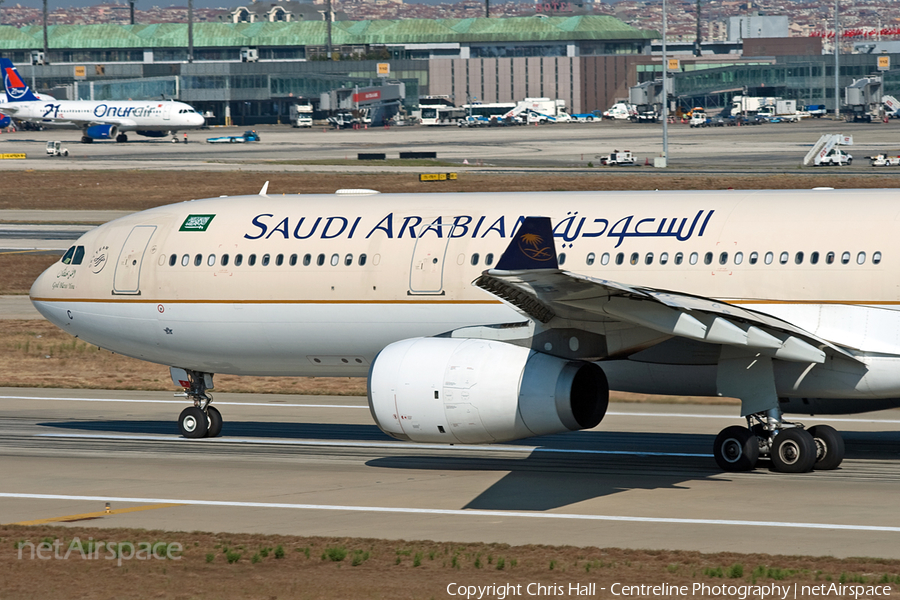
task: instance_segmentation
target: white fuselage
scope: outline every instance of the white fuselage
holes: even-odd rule
[[[785,363],[775,370],[779,396],[854,399],[856,406],[840,412],[864,411],[865,401],[900,398],[900,275],[895,267],[900,245],[895,229],[900,213],[893,190],[823,191],[621,192],[461,194],[246,196],[190,201],[135,213],[85,233],[74,248],[83,248],[81,265],[57,263],[40,276],[30,291],[33,303],[51,322],[91,343],[128,356],[204,372],[263,375],[364,376],[377,353],[388,344],[407,338],[438,335],[461,327],[525,321],[519,312],[471,284],[481,272],[496,264],[523,216],[539,215],[552,217],[561,269],[617,282],[713,298],[774,315],[863,357],[864,366],[851,368]],[[659,393],[715,393],[716,352],[674,338],[642,352],[602,363],[613,389]]]
[[[83,127],[93,124],[115,124],[119,131],[172,131],[198,128],[204,125],[205,119],[186,103],[171,101],[71,101],[53,100],[49,101],[18,102],[4,105],[13,112],[6,113],[17,119],[48,124],[56,123]]]

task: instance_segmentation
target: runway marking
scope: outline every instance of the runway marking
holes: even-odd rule
[[[432,515],[500,517],[535,519],[544,519],[673,524],[680,525],[717,525],[827,530],[840,530],[900,533],[900,527],[829,523],[763,521],[661,517],[645,517],[618,515],[598,515],[542,512],[466,509],[430,509],[426,508],[279,503],[176,499],[113,497],[17,493],[0,493],[0,498],[79,501],[170,504],[208,507],[213,506],[243,508],[282,509]]]
[[[72,522],[100,518],[110,515],[144,511],[177,506],[182,505],[169,503],[167,504],[156,504],[145,506],[140,506],[87,513],[27,521],[12,523],[14,525],[23,525],[27,526],[61,522]]]
[[[187,405],[187,401],[183,400],[128,399],[25,396],[0,395],[0,399],[39,400],[85,402],[145,403],[154,403]],[[367,404],[347,405],[288,403],[259,403],[247,402],[215,401],[214,405],[221,406],[289,407],[309,408],[369,409]],[[743,421],[738,415],[696,414],[686,413],[633,412],[608,411],[606,416],[659,417],[702,419],[727,419]],[[848,423],[900,424],[900,419],[870,419],[815,417],[816,421]]]
[[[290,445],[316,447],[343,447],[405,449],[458,451],[465,450],[508,452],[527,452],[630,456],[712,458],[712,454],[606,450],[568,449],[499,444],[495,445],[431,444],[420,444],[400,442],[367,442],[295,440],[246,438],[211,438],[189,439],[178,436],[147,436],[133,435],[57,433],[38,433],[34,437],[50,438],[143,441],[190,442],[228,444]]]
[[[68,397],[9,396],[0,396],[0,399],[39,400],[62,401],[85,402],[142,403],[154,403],[188,405],[187,400],[157,400],[149,399],[145,400],[131,399],[80,398]],[[216,401],[214,405],[221,406],[264,406],[310,408],[325,408],[368,409],[368,404],[353,405],[309,404],[275,403],[260,403],[242,402]]]

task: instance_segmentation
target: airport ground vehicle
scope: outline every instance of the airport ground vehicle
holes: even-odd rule
[[[690,118],[689,124],[691,128],[700,127],[707,127],[709,124],[707,115],[703,112],[698,111],[694,109]]]
[[[48,141],[46,147],[46,154],[50,156],[61,156],[65,157],[69,154],[67,148],[62,147],[62,141]]]
[[[598,119],[593,113],[582,113],[580,114],[575,114],[571,115],[573,120],[577,122],[592,122]]]
[[[637,114],[635,107],[629,103],[623,102],[617,102],[609,110],[603,112],[603,117],[607,119],[626,120],[630,119],[632,116]]]
[[[255,130],[247,130],[242,135],[236,136],[223,136],[207,139],[207,143],[240,143],[260,141],[260,138],[258,134]]]
[[[292,127],[297,128],[311,128],[313,123],[312,114],[313,116],[313,106],[310,104],[295,104],[290,106],[290,119]]]
[[[600,164],[608,166],[632,166],[636,164],[635,158],[630,150],[622,151],[615,150],[608,155],[600,157]]]
[[[879,154],[874,156],[869,157],[871,166],[900,166],[900,156],[889,156],[886,154]]]
[[[820,118],[827,114],[826,108],[824,104],[817,104],[815,105],[808,105],[804,108],[810,115],[811,117]]]
[[[853,156],[834,146],[825,156],[823,156],[818,164],[820,166],[840,166],[852,164]]]

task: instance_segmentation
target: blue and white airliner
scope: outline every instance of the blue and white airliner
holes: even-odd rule
[[[82,143],[90,143],[97,139],[114,139],[118,142],[127,142],[126,131],[133,131],[145,137],[163,137],[181,130],[201,128],[206,120],[188,104],[174,101],[81,101],[45,100],[35,95],[21,77],[10,60],[0,57],[0,65],[7,102],[0,104],[0,114],[17,120],[41,124],[47,126],[76,126],[83,130]]]

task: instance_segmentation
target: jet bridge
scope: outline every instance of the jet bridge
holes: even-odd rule
[[[881,76],[871,76],[855,80],[844,89],[845,95],[844,102],[847,112],[847,119],[856,122],[870,122],[874,119],[879,119],[883,92]]]

